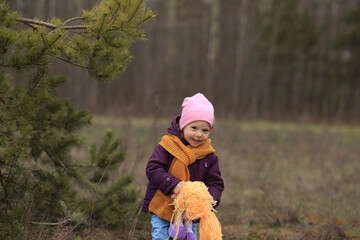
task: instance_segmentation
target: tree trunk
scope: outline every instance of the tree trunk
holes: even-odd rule
[[[276,39],[279,33],[279,28],[281,13],[281,11],[277,11],[277,15],[273,19],[269,19],[274,26],[274,30],[271,33],[269,45],[270,45],[267,55],[266,60],[266,64],[264,68],[263,75],[262,80],[263,78],[263,83],[260,85],[263,90],[263,102],[262,100],[263,105],[262,109],[266,117],[271,118],[275,110],[276,109],[272,106],[276,104],[276,98],[270,99],[274,96],[270,94],[271,90],[271,84],[274,73],[274,58],[277,51],[277,46]],[[271,8],[276,7],[272,5]]]
[[[243,76],[244,60],[244,54],[246,41],[246,37],[248,22],[248,10],[249,0],[242,0],[240,6],[240,10],[237,18],[238,26],[237,31],[236,50],[235,63],[234,65],[235,69],[233,82],[232,87],[232,103],[233,109],[238,109],[239,102],[242,85]],[[249,89],[246,90],[249,91]]]
[[[334,103],[329,106],[330,110],[328,108],[328,111],[332,113],[331,114],[327,113],[325,113],[325,119],[336,117],[340,120],[344,115],[344,110],[345,106],[342,105],[346,103],[347,94],[343,86],[339,86],[337,89],[331,89],[333,93],[329,93],[333,95],[335,91],[340,91],[339,97],[338,100],[338,107],[339,108],[335,109],[337,106],[336,101],[331,101]],[[331,7],[330,11],[331,15],[330,14],[331,23],[329,31],[329,39],[331,39],[331,41],[334,41],[337,35],[337,27],[339,15],[339,5],[337,4],[342,4],[336,1],[332,1],[330,7]],[[328,96],[330,94],[328,93],[324,93],[325,96]],[[339,83],[342,85],[341,81],[337,80],[337,83]],[[326,79],[322,80],[326,82]],[[331,49],[328,51],[332,51]],[[328,53],[331,54],[331,52]],[[335,114],[335,116],[332,115]]]
[[[302,111],[303,106],[301,103],[305,102],[304,101],[303,97],[304,87],[305,86],[304,81],[305,81],[304,77],[306,53],[307,49],[302,49],[298,47],[295,50],[295,56],[296,58],[294,62],[294,73],[291,86],[292,90],[291,93],[291,105],[290,103],[291,110],[290,110],[292,119],[300,117],[300,115]],[[303,1],[299,1],[297,7],[297,12],[300,16],[304,10],[305,6],[303,5],[307,2]]]
[[[208,67],[208,72],[206,80],[206,86],[207,94],[210,96],[214,95],[213,94],[213,89],[215,78],[217,61],[219,49],[220,40],[219,31],[220,25],[219,16],[221,4],[220,0],[212,0],[210,11],[209,31],[208,44],[208,53],[207,57]]]

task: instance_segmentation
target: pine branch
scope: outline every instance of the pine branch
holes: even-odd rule
[[[39,29],[38,28],[28,23],[23,23],[26,25],[35,30]]]
[[[87,29],[88,26],[86,25],[75,25],[71,26],[65,26],[61,28],[68,30],[83,29]]]
[[[2,47],[2,49],[1,53],[4,54],[7,52],[7,46],[9,42],[9,38],[7,38],[5,42],[1,47]]]
[[[106,12],[103,16],[100,28],[98,32],[99,33],[100,33],[103,27],[105,20],[105,19],[107,15]]]
[[[64,22],[63,25],[64,26],[73,21],[80,20],[84,20],[84,18],[82,17],[76,17],[69,19]]]
[[[75,63],[68,60],[62,57],[58,56],[53,56],[56,57],[58,59],[70,64],[75,66],[78,67],[85,69],[88,69],[88,67]]]
[[[68,168],[63,162],[54,155],[49,152],[50,151],[45,151],[48,156],[53,162],[56,165],[54,166],[59,166],[65,170],[66,172],[67,173],[71,175],[72,175],[71,171]]]
[[[127,23],[131,22],[133,18],[136,14],[138,11],[140,7],[143,3],[143,1],[141,0],[138,5],[137,7],[130,18],[128,19]]]
[[[148,17],[139,22],[139,25],[141,25],[148,21],[148,20],[152,18],[152,16],[148,16]]]
[[[68,26],[64,26],[64,24],[60,26],[46,22],[32,19],[24,18],[20,18],[16,20],[19,22],[21,22],[28,25],[28,24],[32,24],[36,25],[43,26],[54,29],[59,28],[68,29],[66,30],[83,29],[87,29],[87,25],[78,25]],[[78,18],[73,18],[66,21],[67,22],[72,21]]]
[[[105,37],[103,37],[104,41],[110,46],[116,48],[122,48],[123,46],[123,44],[118,45],[118,46],[113,44]]]
[[[31,224],[40,225],[55,226],[62,225],[64,224],[73,221],[70,219],[65,219],[65,220],[55,223],[39,222],[32,221],[30,222]]]
[[[24,18],[20,18],[16,20],[19,22],[21,22],[27,24],[32,24],[44,26],[51,28],[57,28],[58,26],[53,24],[37,20]]]
[[[0,96],[0,102],[1,102],[6,105],[5,99],[4,98]]]
[[[27,95],[29,95],[29,94],[33,89],[37,87],[43,77],[44,77],[45,73],[44,71],[41,71],[41,68],[38,68],[38,71],[37,71],[39,74],[37,78],[38,79],[33,86],[30,87],[27,92]]]
[[[111,162],[112,161],[109,161],[105,169],[104,170],[102,175],[98,183],[99,184],[101,183],[104,177]],[[93,198],[92,205],[89,217],[89,219],[90,221],[93,215],[95,204],[95,198]]]
[[[1,169],[0,171],[0,182],[5,194],[5,202],[6,206],[9,206],[11,210],[12,208],[13,210],[12,204],[11,204],[9,195],[6,186],[5,188],[5,184],[3,180],[3,175]],[[2,210],[4,208],[3,206],[0,210],[1,210],[0,213],[1,216]]]

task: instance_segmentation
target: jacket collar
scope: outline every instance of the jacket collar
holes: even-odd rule
[[[189,144],[185,139],[183,136],[182,131],[180,129],[179,125],[180,115],[177,115],[172,121],[167,131],[170,134],[172,134],[178,137],[184,144],[184,145],[188,145]]]

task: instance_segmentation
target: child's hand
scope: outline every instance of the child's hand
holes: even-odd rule
[[[178,183],[174,188],[171,195],[171,199],[172,197],[173,199],[177,197],[176,196],[180,193],[180,191],[183,186],[184,181],[182,181]]]

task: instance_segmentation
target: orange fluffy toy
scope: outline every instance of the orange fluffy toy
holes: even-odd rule
[[[178,219],[175,221],[180,221],[181,218],[176,216],[183,216],[185,221],[192,221],[196,219],[201,219],[199,226],[199,230],[200,240],[222,240],[221,225],[216,216],[214,206],[216,203],[208,191],[208,189],[204,183],[196,181],[194,182],[189,181],[184,183],[180,192],[174,200],[173,204],[174,208],[173,218]],[[180,222],[176,222],[178,227],[180,224]]]

